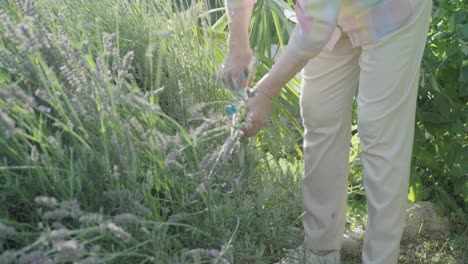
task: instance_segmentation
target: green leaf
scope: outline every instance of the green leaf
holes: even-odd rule
[[[284,48],[285,43],[284,42],[283,30],[281,28],[277,14],[273,11],[271,13],[274,24],[276,31],[276,32],[278,36],[279,43],[282,49],[283,46]]]
[[[415,174],[412,174],[411,176],[411,180],[412,180],[410,184],[408,198],[411,202],[415,202],[419,200],[418,198],[418,194],[422,191],[422,183],[419,175]]]
[[[464,38],[468,38],[468,24],[465,24],[463,27],[462,31],[463,35]]]
[[[461,70],[460,71],[460,75],[459,80],[460,84],[459,91],[459,95],[460,99],[462,97],[468,96],[468,62],[467,65],[463,66]]]
[[[456,122],[458,123],[453,124],[451,128],[451,132],[455,134],[453,135],[460,137],[460,138],[464,138],[466,134],[465,129],[462,123],[460,122]]]
[[[461,47],[461,51],[463,52],[465,56],[468,56],[468,45],[464,41],[460,39],[459,42]]]
[[[421,165],[427,168],[439,170],[440,168],[438,161],[435,158],[435,153],[431,153],[424,149],[420,147],[421,148],[417,148],[416,151],[415,155],[417,160],[418,161],[422,164]]]
[[[408,198],[411,202],[415,202],[417,201],[415,187],[412,185],[410,185],[409,191]]]
[[[455,42],[450,43],[448,47],[447,48],[446,53],[447,57],[451,57],[452,56],[457,55],[457,54],[460,50],[460,48],[459,43],[454,41]]]
[[[437,82],[437,81],[434,76],[431,75],[429,78],[429,81],[431,85],[431,88],[435,91],[439,93],[441,93],[441,91]]]
[[[436,146],[439,152],[440,156],[444,158],[444,163],[448,165],[449,167],[451,166],[455,163],[457,159],[463,155],[463,147],[455,142],[440,141]]]
[[[452,33],[453,31],[454,33],[456,25],[455,18],[455,14],[451,16],[448,21],[448,31]]]
[[[468,168],[465,164],[459,163],[455,163],[452,167],[449,172],[450,176],[457,177],[462,177],[467,175],[468,173]]]
[[[414,145],[420,144],[424,144],[426,140],[425,135],[425,131],[418,123],[418,125],[415,129],[414,141],[416,144]]]
[[[465,179],[464,181],[459,184],[455,185],[454,189],[454,193],[461,196],[465,202],[466,204],[468,201],[468,179]]]
[[[415,202],[423,200],[426,200],[430,195],[434,187],[430,186],[426,187],[423,183],[420,175],[416,173],[412,173],[411,176],[410,181],[410,185],[409,189],[408,198],[410,201]]]
[[[452,196],[454,196],[449,194],[444,189],[440,188],[437,189],[437,193],[439,196],[439,202],[440,202],[444,205],[449,207],[451,210],[456,211],[460,209],[460,208],[457,203]]]
[[[418,113],[418,120],[430,123],[440,124],[452,122],[449,120],[442,115],[438,113],[432,112],[422,112]]]

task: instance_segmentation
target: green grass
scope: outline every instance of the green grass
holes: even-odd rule
[[[25,5],[33,2],[6,0],[0,4],[0,179],[0,263],[27,263],[28,259],[50,259],[58,263],[81,261],[118,263],[273,263],[283,255],[285,250],[301,243],[301,159],[281,159],[266,153],[266,148],[278,153],[292,151],[280,148],[275,127],[270,127],[263,136],[264,141],[239,139],[239,127],[231,125],[223,113],[230,96],[214,77],[223,58],[226,34],[213,28],[203,5],[181,13],[168,1],[160,5],[138,1],[77,1],[67,0],[53,1],[37,0],[34,6]],[[424,247],[417,247],[415,242],[408,246],[418,259],[431,261],[438,257],[441,263],[449,259],[463,259],[465,233],[444,238],[447,243],[425,241]],[[356,156],[351,157],[353,171],[350,187],[349,227],[362,225],[365,218],[359,166]],[[402,263],[416,258],[407,255],[403,250]],[[355,256],[345,256],[345,261],[357,261]],[[282,145],[295,144],[290,139]]]

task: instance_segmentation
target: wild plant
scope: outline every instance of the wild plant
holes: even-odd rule
[[[265,174],[253,141],[251,146],[242,150],[242,126],[233,126],[223,112],[229,96],[213,76],[217,70],[217,59],[206,56],[208,39],[197,50],[193,44],[184,44],[176,36],[136,38],[135,50],[124,44],[132,34],[128,28],[135,25],[134,19],[150,8],[131,2],[127,9],[139,14],[124,16],[126,30],[102,32],[103,24],[109,27],[112,15],[102,16],[108,23],[91,23],[86,33],[77,27],[80,15],[89,18],[102,11],[87,10],[111,3],[104,1],[63,1],[59,2],[37,1],[7,1],[0,4],[0,156],[0,249],[4,263],[29,263],[34,260],[53,263],[75,262],[82,263],[198,263],[202,262],[229,263],[262,258],[265,252],[256,250],[266,236],[272,242],[271,236],[288,233],[290,224],[281,224],[279,229],[276,222],[295,223],[299,204],[292,206],[298,198],[296,179],[289,174]],[[170,18],[183,25],[174,14],[156,18],[160,23],[150,35],[170,26]],[[175,91],[182,99],[185,111],[175,114],[170,110],[181,106],[171,105],[168,99]],[[283,200],[276,196],[284,182],[281,177],[287,179],[289,199]],[[191,46],[198,58],[177,55],[178,50],[188,53]],[[278,201],[287,209],[277,213],[271,218],[266,217],[280,209],[273,205]],[[273,221],[265,223],[257,221],[261,215]],[[185,86],[189,93],[180,93],[178,89]],[[199,58],[206,61],[207,65],[197,65]],[[57,9],[60,3],[64,4],[63,14]],[[183,41],[192,39],[189,30]],[[138,32],[149,29],[136,26]],[[187,61],[191,65],[176,66]],[[276,248],[269,242],[267,249]],[[69,11],[76,6],[76,14]]]

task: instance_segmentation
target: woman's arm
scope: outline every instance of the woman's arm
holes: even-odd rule
[[[298,0],[296,6],[296,14],[298,22],[291,35],[284,54],[280,58],[270,71],[258,84],[258,89],[272,97],[278,95],[284,85],[288,82],[306,65],[309,60],[317,55],[325,47],[336,28],[341,0]]]
[[[252,15],[253,7],[256,0],[225,0],[225,5],[228,18],[229,35],[228,42],[229,48],[242,49],[250,49],[249,33],[248,29]]]
[[[249,100],[249,118],[252,125],[244,131],[246,136],[253,136],[259,132],[265,125],[272,99],[280,93],[282,88],[288,82],[306,65],[309,60],[319,54],[326,45],[330,39],[337,26],[338,15],[340,7],[341,0],[298,0],[296,6],[296,13],[298,22],[291,35],[287,46],[285,52],[266,75],[259,81],[256,87],[257,92],[255,96]]]
[[[255,0],[225,0],[225,5],[228,18],[229,35],[228,36],[228,50],[224,64],[224,75],[225,81],[230,80],[238,80],[244,71],[248,70],[248,66],[252,59],[253,55],[252,49],[250,47],[249,26],[252,15],[253,7],[255,3]]]

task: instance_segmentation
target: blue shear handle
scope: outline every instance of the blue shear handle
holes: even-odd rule
[[[234,103],[232,103],[226,106],[226,112],[227,116],[231,118],[232,117],[237,113],[237,109]],[[248,71],[244,71],[241,75],[241,86],[243,86],[239,88],[244,89],[245,89],[247,85],[244,87],[243,83],[244,83],[248,80],[249,76],[249,72]]]
[[[236,114],[237,110],[235,106],[231,104],[229,104],[226,108],[226,112],[228,117],[230,118],[234,116]]]
[[[244,81],[248,80],[249,76],[249,72],[248,71],[244,71],[242,75],[242,80]]]

